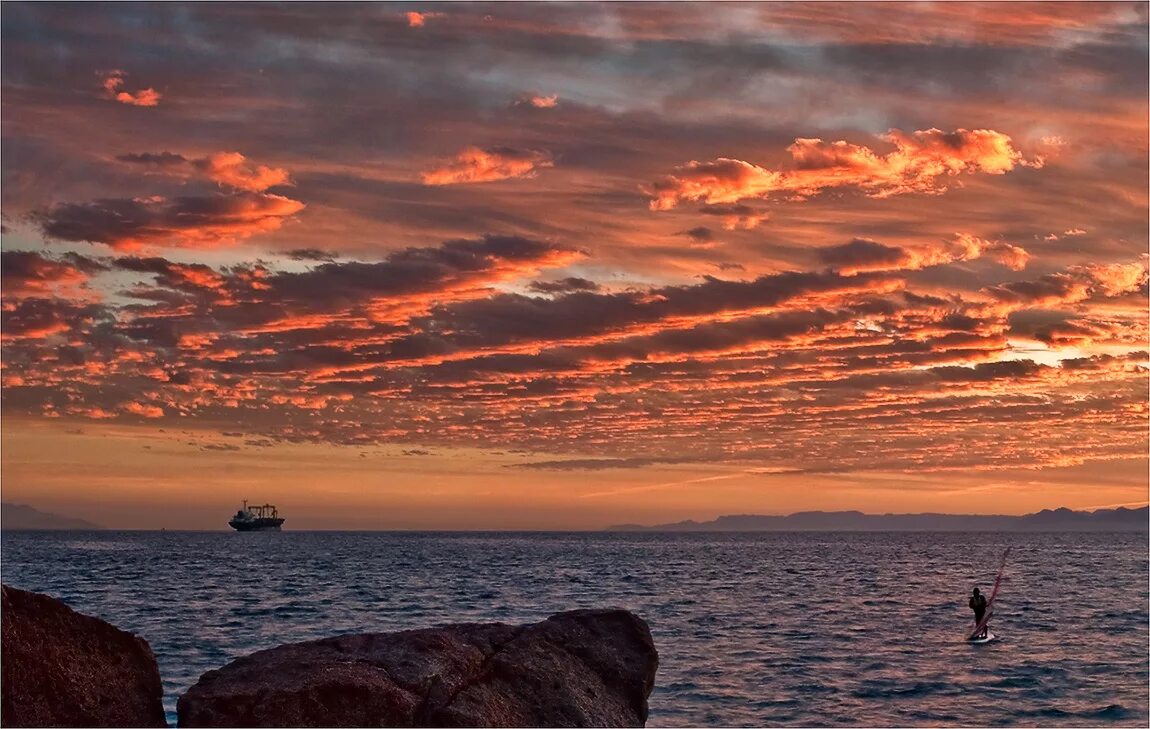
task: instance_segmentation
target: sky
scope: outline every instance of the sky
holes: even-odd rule
[[[242,500],[277,503],[289,529],[586,529],[733,514],[831,510],[1019,514],[1063,506],[1086,509],[1148,502],[1148,46],[1147,3],[192,4],[5,2],[2,11],[2,400],[0,472],[4,499],[121,528],[220,529]]]

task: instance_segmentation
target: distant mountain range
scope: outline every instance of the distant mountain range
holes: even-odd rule
[[[101,529],[102,527],[82,519],[67,517],[51,513],[40,511],[30,506],[6,502],[1,502],[0,507],[0,529],[11,530],[84,530]]]
[[[652,526],[625,524],[608,527],[607,531],[696,531],[700,532],[739,531],[1068,531],[1143,532],[1150,531],[1150,507],[1131,509],[1120,507],[1089,512],[1062,508],[1019,516],[997,515],[960,515],[931,513],[909,514],[867,514],[857,511],[825,512],[821,511],[801,512],[785,516],[755,515],[735,515],[721,516],[712,521],[700,522],[692,520]]]

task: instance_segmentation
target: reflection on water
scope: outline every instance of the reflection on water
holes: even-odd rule
[[[161,666],[168,710],[201,673],[253,650],[345,632],[388,631],[467,621],[534,622],[560,610],[615,605],[633,610],[649,621],[661,656],[649,725],[663,725],[1147,725],[1150,675],[1146,535],[1036,534],[663,534],[209,533],[150,532],[22,533],[3,533],[1,558],[5,583],[54,595],[81,611],[96,615],[149,639]],[[998,641],[976,647],[961,641],[971,615],[965,604],[971,585],[991,583],[999,556],[1006,545],[1015,545],[993,625]]]

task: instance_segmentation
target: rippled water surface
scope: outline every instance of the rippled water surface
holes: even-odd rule
[[[1148,547],[1146,535],[1064,534],[789,533],[760,534],[344,533],[5,532],[0,547],[4,583],[57,596],[77,610],[98,616],[147,638],[158,657],[172,723],[176,698],[202,673],[259,648],[346,632],[387,631],[466,621],[533,622],[575,607],[621,606],[639,613],[651,627],[661,657],[648,725],[1148,725]],[[979,647],[962,641],[971,616],[965,604],[971,586],[991,584],[999,557],[1006,546],[1014,546],[992,628],[999,640]]]

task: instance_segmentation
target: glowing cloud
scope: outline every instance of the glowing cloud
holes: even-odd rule
[[[720,158],[707,162],[692,161],[676,169],[674,173],[654,183],[649,190],[651,210],[670,210],[683,201],[697,201],[709,204],[731,204],[747,199],[779,197],[789,200],[801,200],[829,189],[840,188],[855,189],[871,197],[886,197],[914,192],[936,194],[946,190],[941,180],[963,174],[1004,174],[1017,166],[1031,164],[1015,149],[1009,136],[992,130],[958,130],[948,133],[934,128],[909,134],[894,129],[880,138],[896,148],[883,156],[869,148],[843,141],[827,142],[820,139],[798,138],[788,149],[795,169],[783,171],[770,170],[738,159]]]
[[[240,152],[222,152],[199,158],[190,158],[170,152],[156,153],[128,154],[117,156],[117,160],[125,163],[148,166],[170,174],[187,176],[198,175],[231,188],[253,192],[262,192],[273,186],[283,186],[293,184],[289,172],[285,169],[251,164]]]
[[[966,234],[957,234],[952,240],[926,245],[911,247],[890,246],[867,239],[856,239],[846,244],[818,249],[819,259],[840,273],[848,275],[869,271],[914,270],[957,262],[974,260],[986,255],[1012,270],[1021,270],[1025,267],[1030,257],[1026,249],[1006,243],[988,241]]]
[[[1066,271],[1048,274],[1035,280],[1014,282],[986,288],[982,291],[1005,306],[999,308],[1007,311],[1024,307],[1053,306],[1078,303],[1094,298],[1115,297],[1137,293],[1145,297],[1150,279],[1147,264],[1143,263],[1089,264],[1069,267]]]
[[[131,401],[124,404],[121,408],[124,412],[146,418],[162,418],[165,414],[163,409],[159,406]]]
[[[553,108],[557,106],[558,102],[558,95],[552,95],[546,96],[535,94],[528,94],[521,97],[514,102],[514,106],[529,106],[541,109]]]
[[[126,73],[119,70],[115,70],[106,73],[102,82],[102,86],[108,98],[124,104],[147,107],[157,106],[162,97],[160,93],[151,88],[145,88],[134,92],[130,92],[122,90]]]
[[[422,12],[410,11],[405,13],[405,17],[408,23],[409,27],[423,27],[430,18],[442,17],[444,13],[434,12]]]
[[[541,150],[519,150],[511,148],[498,148],[482,149],[475,147],[468,147],[458,154],[454,161],[442,166],[423,172],[422,179],[425,185],[444,185],[488,182],[521,177],[535,177],[538,169],[553,166],[553,159],[548,152]]]

